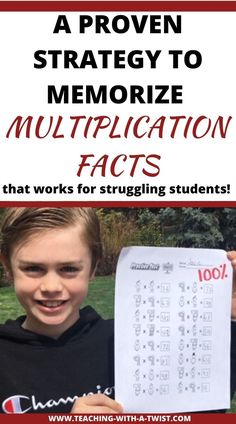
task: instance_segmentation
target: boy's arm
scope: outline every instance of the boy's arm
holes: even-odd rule
[[[71,411],[71,413],[80,413],[84,414],[88,413],[109,414],[113,414],[122,413],[123,411],[122,407],[119,403],[114,400],[103,394],[93,394],[95,395],[90,395],[82,397],[77,399]]]
[[[236,390],[236,251],[232,251],[227,254],[228,258],[231,262],[233,267],[233,284],[232,299],[231,316],[232,320],[231,327],[231,396],[232,398]]]
[[[231,397],[232,399],[236,390],[236,322],[233,322],[232,320],[231,327]]]
[[[232,298],[231,317],[233,321],[235,320],[236,322],[236,251],[232,251],[227,253],[228,258],[231,262],[233,269],[233,283]]]

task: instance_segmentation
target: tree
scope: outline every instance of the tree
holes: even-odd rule
[[[209,213],[207,209],[195,208],[179,208],[177,209],[167,208],[160,210],[159,215],[164,241],[168,245],[183,247],[214,248],[221,248],[224,240],[224,237],[221,231],[219,218],[215,210]]]
[[[236,249],[236,209],[232,208],[224,208],[221,213],[221,224],[222,232],[224,239],[224,248],[227,250],[231,250]]]

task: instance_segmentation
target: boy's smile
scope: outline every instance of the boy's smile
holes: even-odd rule
[[[90,250],[84,240],[81,227],[78,225],[62,228],[42,231],[34,234],[25,241],[17,245],[13,250],[11,258],[11,271],[13,275],[15,290],[18,299],[26,311],[27,317],[23,325],[26,329],[34,332],[56,338],[58,337],[78,320],[79,316],[79,308],[87,294],[89,281],[91,278],[91,266],[92,260]]]

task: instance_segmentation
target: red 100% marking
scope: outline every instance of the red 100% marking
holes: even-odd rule
[[[208,281],[213,280],[211,279],[217,280],[227,278],[226,269],[226,264],[221,264],[219,267],[200,269],[198,271],[199,282]]]

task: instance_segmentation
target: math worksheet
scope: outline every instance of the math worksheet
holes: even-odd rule
[[[222,409],[230,407],[230,317],[232,282],[232,268],[225,251],[212,249],[137,247],[122,248],[118,263],[116,281],[115,310],[115,377],[116,399],[124,405],[125,412],[152,413],[159,412],[163,413],[186,412]]]

